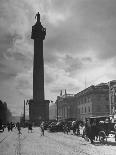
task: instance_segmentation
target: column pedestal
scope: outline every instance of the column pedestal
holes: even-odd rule
[[[29,118],[31,122],[33,122],[35,126],[36,126],[40,125],[41,121],[48,121],[49,119],[49,100],[42,100],[44,101],[39,101],[41,102],[34,104],[36,103],[31,103],[29,106],[30,113],[29,111],[30,115],[29,113],[30,118]]]

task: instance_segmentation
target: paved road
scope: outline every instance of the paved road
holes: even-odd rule
[[[0,155],[115,155],[116,153],[116,144],[112,139],[112,142],[108,140],[109,141],[107,145],[102,145],[98,143],[98,142],[93,145],[83,139],[83,138],[75,136],[70,133],[69,135],[62,133],[50,133],[46,131],[45,132],[45,136],[41,136],[40,128],[34,128],[33,132],[32,133],[28,133],[27,129],[22,129],[22,134],[20,135],[19,136],[17,130],[12,131],[14,132],[9,132],[9,134],[6,130],[3,137],[3,135],[1,133],[0,136],[1,140],[5,135],[6,137],[7,136],[0,144]]]

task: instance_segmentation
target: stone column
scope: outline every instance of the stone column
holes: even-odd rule
[[[37,21],[33,27],[32,25],[32,33],[31,37],[34,41],[34,52],[33,69],[33,103],[31,100],[31,103],[29,107],[30,109],[30,120],[34,122],[37,122],[41,120],[48,120],[49,118],[49,101],[44,99],[44,66],[43,49],[43,41],[45,38],[46,33],[46,29],[41,25],[40,19],[40,15],[39,13],[36,15]]]

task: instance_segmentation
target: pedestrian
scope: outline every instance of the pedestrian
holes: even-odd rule
[[[30,130],[32,134],[32,124],[33,123],[29,122],[28,127],[28,134]]]
[[[115,122],[114,126],[115,138],[115,142],[116,140],[116,124]]]
[[[67,122],[66,125],[65,123],[63,130],[64,128],[64,133],[67,133],[68,135],[69,130],[70,130]]]
[[[41,136],[44,136],[44,121],[42,121],[41,125],[40,123],[41,132]]]
[[[17,125],[18,134],[22,134],[21,131],[21,126],[19,122],[17,122],[17,123],[16,127]]]
[[[77,134],[76,133],[76,121],[73,121],[72,124],[73,135]]]
[[[93,138],[94,140],[93,135],[92,126],[90,122],[90,120],[86,120],[85,129],[86,134],[87,138],[89,138],[91,142],[92,145],[93,143]]]
[[[10,128],[11,132],[13,128],[13,123],[11,121],[10,123]]]
[[[8,121],[7,125],[8,133],[10,130],[10,123]]]

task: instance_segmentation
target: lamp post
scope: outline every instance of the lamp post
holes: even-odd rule
[[[109,90],[109,104],[110,116],[112,114],[111,101],[111,91],[110,82],[108,82]]]
[[[115,116],[116,109],[115,111],[116,105],[115,100],[116,96],[115,89],[116,91],[116,86],[115,84],[112,90],[112,96],[113,108],[113,113]]]
[[[57,117],[57,122],[58,120],[58,100],[56,100],[56,111],[57,109],[56,113]]]
[[[24,121],[24,128],[25,126],[25,99],[24,102],[24,117],[23,115],[24,119],[23,117]]]

